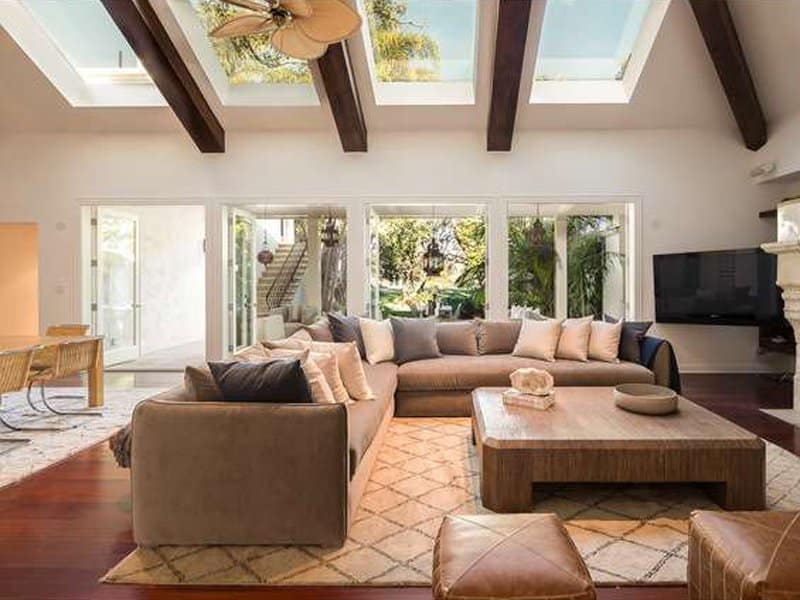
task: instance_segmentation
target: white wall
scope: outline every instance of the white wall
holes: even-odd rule
[[[734,132],[688,130],[584,131],[527,131],[518,133],[513,153],[487,154],[483,132],[380,133],[371,135],[368,155],[344,155],[330,133],[230,134],[226,155],[200,155],[184,135],[12,135],[0,138],[0,219],[40,221],[42,229],[42,323],[68,321],[78,313],[78,206],[82,199],[119,198],[204,199],[209,207],[209,258],[220,244],[219,205],[224,203],[299,199],[307,204],[310,198],[340,196],[348,199],[349,261],[350,292],[364,280],[365,266],[357,248],[363,237],[361,205],[379,196],[466,196],[488,200],[491,215],[503,214],[502,205],[509,196],[533,196],[566,200],[595,195],[640,197],[641,317],[653,317],[652,253],[746,247],[774,239],[773,222],[758,220],[757,211],[772,207],[781,194],[773,185],[753,185],[747,176],[752,158]],[[684,370],[764,370],[777,366],[756,354],[756,330],[751,328],[664,326],[657,329],[674,341]],[[220,298],[209,302],[211,321],[222,321]],[[208,280],[213,299],[222,276],[217,271]],[[363,306],[363,298],[352,297],[349,307]],[[504,282],[490,280],[489,285],[504,288]],[[214,344],[218,333],[207,331]]]
[[[203,248],[205,233],[205,209],[201,206],[125,206],[123,211],[137,215],[139,222],[140,250],[141,320],[141,352],[145,353],[205,339],[205,258]]]

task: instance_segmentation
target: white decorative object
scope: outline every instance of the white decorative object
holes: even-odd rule
[[[794,198],[785,200],[779,204],[777,209],[778,221],[778,226],[777,237],[779,243],[786,242],[796,242],[800,241],[800,198]]]
[[[552,375],[548,372],[544,370],[533,368],[520,368],[511,373],[510,380],[513,388],[519,392],[534,395],[548,395],[552,392],[554,385],[554,381]]]
[[[508,405],[545,410],[554,404],[555,396],[554,392],[544,395],[535,395],[523,393],[513,389],[509,389],[502,393],[503,402]]]
[[[512,388],[503,393],[503,400],[505,404],[534,408],[542,410],[550,407],[554,402],[554,381],[552,375],[544,370],[533,368],[520,368],[511,373],[510,377]]]
[[[631,412],[649,415],[664,415],[676,412],[678,405],[678,397],[675,391],[669,388],[651,384],[633,383],[619,385],[615,387],[613,394],[616,406]]]

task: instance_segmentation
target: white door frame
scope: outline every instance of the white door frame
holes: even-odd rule
[[[92,229],[92,250],[91,266],[93,271],[91,292],[92,296],[91,308],[92,322],[92,330],[95,334],[107,335],[103,328],[103,305],[100,291],[102,284],[100,276],[103,269],[103,254],[100,247],[101,241],[99,230],[102,216],[107,215],[132,220],[134,224],[134,247],[133,318],[133,333],[134,341],[133,345],[117,349],[113,349],[106,345],[104,352],[104,365],[110,365],[138,359],[141,354],[141,264],[140,237],[140,224],[138,215],[115,208],[101,207],[92,207],[91,225]]]

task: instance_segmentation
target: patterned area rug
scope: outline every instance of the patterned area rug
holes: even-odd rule
[[[444,514],[488,513],[480,504],[477,457],[470,441],[470,419],[399,419],[394,420],[365,492],[348,540],[342,548],[205,546],[201,547],[164,547],[135,550],[102,579],[109,583],[167,584],[318,585],[430,585],[434,539]],[[685,583],[687,562],[687,519],[693,508],[716,508],[702,492],[693,486],[571,486],[548,489],[536,504],[536,512],[555,512],[565,521],[596,582],[600,585]],[[800,458],[768,443],[768,502],[773,509],[800,509]]]
[[[31,427],[70,427],[61,431],[37,431],[11,432],[0,429],[0,488],[14,483],[46,467],[62,460],[109,437],[130,421],[132,411],[137,403],[161,391],[161,389],[137,388],[128,390],[106,389],[102,416],[57,416],[35,412],[26,402],[24,392],[3,395],[2,407],[4,418],[13,424]],[[50,404],[61,410],[78,410],[86,408],[86,401],[79,399],[53,399]],[[48,388],[48,397],[63,394],[81,394],[81,388]],[[2,440],[16,440],[21,438],[31,439],[30,443],[12,443]],[[38,402],[38,394],[34,393],[34,399]]]

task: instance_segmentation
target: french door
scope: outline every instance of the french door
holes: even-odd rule
[[[92,218],[93,233],[92,266],[94,271],[91,309],[93,330],[96,334],[105,336],[104,345],[104,358],[107,365],[133,360],[139,357],[141,352],[140,256],[139,237],[139,221],[137,216],[120,210],[97,207]]]
[[[233,352],[253,344],[256,338],[257,297],[256,244],[256,221],[252,213],[239,209],[231,209],[228,216],[229,298],[229,345],[228,350]]]

